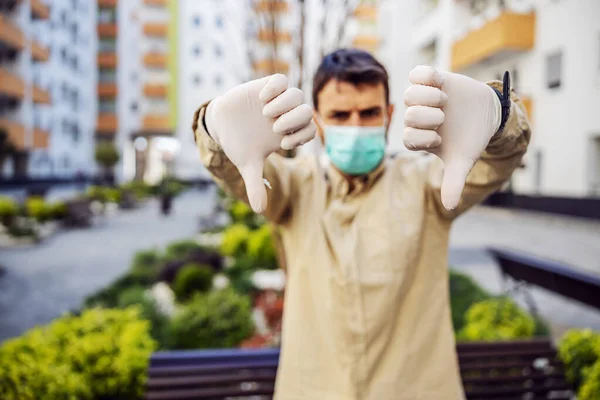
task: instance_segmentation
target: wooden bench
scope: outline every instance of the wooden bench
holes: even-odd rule
[[[192,399],[224,400],[229,399],[272,399],[280,349],[235,349],[229,350],[185,351],[159,352],[153,355],[150,362],[146,396],[147,400]],[[468,400],[491,399],[557,399],[572,399],[573,393],[570,386],[566,383],[561,363],[557,358],[556,351],[549,339],[487,343],[465,343],[457,345],[458,358],[464,387]]]
[[[596,275],[579,270],[573,267],[556,261],[544,259],[510,249],[490,248],[488,250],[498,263],[505,279],[509,277],[517,282],[532,284],[593,307],[600,310],[600,275]]]

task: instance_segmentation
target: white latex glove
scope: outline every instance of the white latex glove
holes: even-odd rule
[[[447,72],[442,72],[428,66],[417,66],[411,71],[409,78],[412,84],[405,92],[404,100],[407,107],[405,115],[404,145],[411,150],[424,150],[438,156],[444,162],[444,174],[441,190],[442,203],[446,209],[451,210],[457,207],[469,172],[499,128],[502,116],[502,108],[499,98],[492,88],[485,84],[463,75]]]
[[[210,102],[206,112],[205,121],[210,135],[222,148],[226,155],[238,169],[244,181],[250,205],[255,212],[260,213],[266,209],[267,195],[263,177],[264,160],[272,153],[280,149],[292,149],[311,140],[315,136],[316,127],[312,119],[312,108],[303,102],[304,98],[303,92],[296,88],[288,88],[288,79],[285,75],[278,74],[242,84]]]

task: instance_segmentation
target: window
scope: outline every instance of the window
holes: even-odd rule
[[[547,87],[551,89],[557,88],[561,86],[562,60],[562,50],[554,53],[547,56],[546,63],[546,67]]]
[[[202,51],[199,45],[195,45],[193,49],[193,53],[195,57],[200,57],[202,53]]]
[[[218,58],[222,57],[223,52],[222,51],[221,47],[217,44],[216,46],[215,44],[215,56]]]
[[[201,23],[201,19],[199,15],[195,15],[193,18],[193,25],[196,27],[200,27]]]
[[[131,80],[133,83],[137,82],[137,72],[133,71],[131,74]]]
[[[64,64],[68,62],[68,58],[67,49],[63,47],[61,50],[61,58]]]
[[[114,100],[100,100],[99,103],[99,112],[102,113],[107,113],[112,114],[116,113],[116,104]]]
[[[67,154],[62,157],[62,164],[63,168],[68,169],[70,166],[70,160]]]
[[[81,134],[79,125],[75,123],[73,126],[72,135],[73,142],[78,143],[81,137]]]
[[[137,112],[138,110],[138,102],[136,101],[132,101],[131,105],[130,106],[132,112]]]
[[[114,39],[110,38],[103,38],[99,40],[98,47],[100,52],[112,52],[116,51],[116,42]]]
[[[199,74],[195,74],[193,78],[193,81],[194,85],[199,86],[201,84],[202,80],[200,75]]]
[[[116,71],[113,69],[100,69],[99,74],[99,81],[102,82],[108,83],[112,83],[116,81]]]
[[[117,18],[116,17],[116,10],[114,9],[100,9],[98,12],[98,22],[101,23],[116,23]]]
[[[218,28],[222,28],[224,24],[223,25],[223,20],[221,16],[217,16],[215,22],[215,23],[217,27]]]
[[[215,78],[215,84],[218,88],[219,87],[222,85],[223,81],[222,77],[219,75],[218,74]]]

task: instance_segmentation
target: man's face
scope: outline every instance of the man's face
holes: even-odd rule
[[[318,95],[319,108],[315,112],[319,118],[315,118],[317,124],[319,137],[324,141],[323,125],[360,126],[380,126],[384,124],[389,127],[394,109],[393,105],[386,104],[385,89],[383,83],[354,85],[350,83],[331,79],[323,88]]]

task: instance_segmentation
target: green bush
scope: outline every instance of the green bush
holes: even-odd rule
[[[236,200],[231,202],[228,212],[230,216],[233,223],[238,223],[247,224],[251,220],[254,215],[254,213],[250,206],[243,202],[238,200]]]
[[[585,369],[584,373],[583,382],[578,392],[578,400],[596,400],[600,399],[600,361],[597,361],[594,365]]]
[[[119,306],[119,298],[122,292],[133,287],[140,287],[147,288],[154,282],[153,278],[147,274],[137,272],[141,271],[136,269],[129,272],[111,283],[111,284],[89,296],[85,299],[84,304],[86,308],[95,307],[113,308]]]
[[[49,206],[45,202],[43,198],[34,196],[27,199],[25,203],[25,211],[27,216],[34,219],[39,222],[44,222],[50,219],[51,214],[51,210]]]
[[[491,295],[483,289],[468,275],[450,270],[449,280],[450,300],[453,325],[455,332],[459,332],[464,326],[464,319],[468,309],[474,304],[491,298]]]
[[[143,394],[149,357],[157,346],[150,336],[148,322],[140,319],[140,312],[138,308],[130,308],[125,310],[113,310],[93,309],[85,311],[79,317],[69,316],[59,318],[46,327],[34,328],[18,338],[6,341],[0,348],[0,397],[4,400],[34,400],[43,399],[62,400],[131,399],[140,398]]]
[[[132,306],[139,306],[142,318],[150,322],[150,333],[153,339],[157,342],[160,349],[169,349],[171,344],[170,335],[170,319],[159,310],[155,301],[147,292],[146,288],[139,286],[135,286],[127,289],[120,293],[118,300],[118,308],[126,308]]]
[[[172,242],[165,250],[165,261],[177,260],[184,258],[194,251],[198,250],[202,250],[205,248],[193,240],[182,240],[180,241]]]
[[[249,298],[238,294],[231,290],[212,291],[207,294],[198,294],[173,318],[172,327],[174,349],[224,348],[230,348],[238,346],[244,340],[251,336],[253,332],[253,322],[251,316],[251,303]]]
[[[100,142],[96,144],[95,155],[95,159],[98,164],[103,167],[107,169],[114,167],[118,162],[120,158],[119,152],[115,146],[112,142]]]
[[[60,220],[64,219],[67,215],[67,208],[65,203],[63,202],[56,202],[48,205],[48,210],[49,218],[53,220]]]
[[[4,196],[0,196],[0,220],[4,225],[9,225],[12,219],[17,215],[19,211],[19,207],[17,202],[12,199],[12,198]]]
[[[457,337],[461,340],[471,341],[478,340],[492,341],[501,340],[508,340],[520,338],[529,338],[533,336],[535,328],[535,323],[532,317],[518,307],[514,302],[507,298],[496,298],[482,301],[471,306],[467,312],[465,318],[465,324]]]
[[[273,244],[272,233],[272,227],[266,223],[256,230],[251,232],[249,235],[247,243],[247,250],[249,258],[255,261],[262,268],[268,268],[273,269],[277,268],[277,262],[275,249]]]
[[[177,301],[182,302],[189,301],[196,292],[204,293],[208,291],[212,288],[214,273],[210,266],[195,264],[191,263],[186,265],[178,271],[177,275],[173,284],[173,290]]]
[[[561,338],[558,350],[559,356],[565,365],[565,373],[567,378],[576,388],[580,386],[585,379],[584,372],[596,363],[600,362],[600,334],[594,332],[590,329],[571,329]]]
[[[122,191],[120,189],[116,188],[104,188],[104,196],[106,200],[106,201],[110,202],[119,203],[121,200],[122,195]]]
[[[121,185],[121,189],[125,190],[129,190],[133,193],[137,200],[142,200],[152,195],[153,193],[153,188],[149,185],[142,181],[132,181]]]
[[[249,238],[250,232],[249,228],[242,224],[234,224],[223,231],[223,239],[220,250],[223,255],[228,256],[239,256],[244,254],[247,250],[247,243]]]

